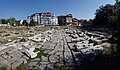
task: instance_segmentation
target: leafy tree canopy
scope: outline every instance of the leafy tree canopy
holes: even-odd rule
[[[7,18],[7,22],[11,25],[13,26],[17,24],[17,20],[15,18],[11,17],[8,19]]]

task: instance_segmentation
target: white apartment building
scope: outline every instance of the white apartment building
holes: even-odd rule
[[[30,16],[28,16],[27,20],[29,24],[32,19],[38,23],[38,25],[47,25],[45,26],[50,25],[58,25],[58,19],[55,15],[50,12],[44,12],[40,13],[36,13]]]

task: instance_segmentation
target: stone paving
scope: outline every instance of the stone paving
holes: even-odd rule
[[[79,66],[83,60],[83,59],[80,55],[76,56],[77,52],[74,52],[70,49],[77,43],[72,42],[71,44],[71,40],[72,38],[62,30],[55,30],[55,32],[53,32],[52,37],[52,38],[44,43],[42,42],[35,42],[31,40],[28,40],[24,42],[20,42],[20,40],[19,39],[12,42],[8,43],[4,45],[0,45],[1,49],[0,50],[0,67],[5,64],[7,64],[9,68],[10,68],[14,69],[18,66],[23,63],[27,63],[27,60],[30,59],[30,58],[26,56],[26,55],[22,53],[25,52],[26,49],[35,48],[40,48],[44,50],[44,53],[48,54],[47,55],[47,57],[43,56],[42,55],[41,59],[39,58],[35,58],[31,60],[28,64],[30,70],[53,70],[55,65],[60,66],[58,67],[71,66]],[[101,45],[105,45],[107,44],[103,44]],[[37,33],[36,35],[38,35]],[[7,69],[9,70],[11,69]]]
[[[64,32],[61,30],[59,30],[55,32],[52,39],[46,42],[41,48],[45,50],[45,51],[43,52],[48,54],[47,57],[42,56],[41,62],[40,60],[39,62],[39,58],[36,58],[32,60],[33,61],[29,63],[30,69],[36,69],[40,70],[41,68],[41,70],[45,69],[52,70],[53,69],[53,65],[55,64],[62,65],[67,64],[65,65],[70,65],[71,61],[73,64],[73,60],[69,47],[68,49],[67,43],[65,39]]]

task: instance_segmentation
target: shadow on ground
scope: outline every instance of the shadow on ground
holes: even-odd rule
[[[120,57],[119,57],[115,55],[111,56],[112,55],[102,55],[102,56],[96,59],[95,61],[91,62],[85,62],[82,66],[78,67],[78,70],[119,70],[120,68]]]

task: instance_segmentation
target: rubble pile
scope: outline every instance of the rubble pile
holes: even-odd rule
[[[103,46],[111,47],[110,46],[109,42],[108,44],[109,36],[98,32],[99,33],[95,33],[86,31],[72,30],[68,29],[64,30],[60,30],[50,29],[46,31],[42,32],[36,31],[31,29],[30,31],[22,33],[24,31],[20,31],[19,33],[15,31],[6,32],[2,31],[0,32],[0,36],[4,35],[7,37],[13,35],[13,34],[17,36],[17,39],[13,40],[8,39],[9,41],[9,43],[1,45],[0,46],[0,67],[4,66],[5,65],[7,66],[8,70],[11,68],[14,69],[23,63],[25,64],[27,63],[29,67],[29,69],[36,70],[42,70],[47,69],[52,70],[54,66],[64,67],[64,65],[67,66],[72,67],[76,66],[76,61],[78,66],[81,65],[83,60],[85,60],[94,61],[97,56],[101,55],[104,50]],[[34,51],[36,48],[44,50],[43,53],[47,54],[45,56],[37,57],[39,55],[43,55],[41,54],[37,54],[41,51],[35,52]],[[31,60],[28,64],[27,60],[28,60],[31,59]]]
[[[73,52],[76,58],[76,61],[81,61],[79,60],[83,59],[91,61],[95,61],[94,60],[97,56],[101,55],[104,50],[103,48],[103,44],[107,43],[107,45],[108,43],[110,47],[110,44],[108,42],[110,36],[103,34],[99,32],[100,33],[96,33],[85,31],[72,30],[66,29],[65,31],[67,39],[68,42],[71,47],[72,52]]]
[[[51,39],[53,34],[55,30],[50,30],[46,31],[41,33],[42,34],[34,35],[33,37],[29,37],[31,38],[30,40],[28,36],[28,39],[27,39],[23,37],[17,37],[17,39],[11,42],[11,40],[9,43],[2,45],[0,45],[0,68],[3,66],[7,66],[8,69],[12,68],[13,69],[14,69],[19,66],[19,65],[23,63],[27,63],[27,60],[31,58],[35,58],[36,57],[38,52],[34,52],[35,48],[41,48],[42,45],[46,43],[45,42],[50,40]],[[9,35],[4,35],[7,36]],[[40,37],[40,41],[39,39]],[[38,42],[39,40],[39,44]]]

